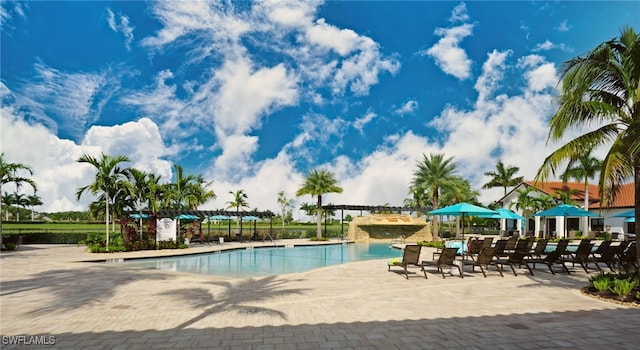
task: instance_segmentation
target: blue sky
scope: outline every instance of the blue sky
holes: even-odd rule
[[[640,31],[640,2],[522,1],[503,2],[403,1],[262,1],[258,2],[150,1],[25,2],[1,1],[1,149],[7,160],[31,165],[44,204],[40,211],[85,210],[91,198],[75,199],[75,189],[92,182],[93,169],[74,161],[83,154],[127,154],[131,165],[171,180],[171,164],[182,164],[190,174],[203,174],[219,197],[201,208],[222,209],[232,199],[228,192],[244,188],[252,208],[276,210],[279,190],[292,199],[307,171],[319,167],[333,171],[345,192],[326,196],[326,201],[338,204],[402,205],[416,164],[424,154],[442,153],[455,159],[459,173],[478,190],[489,179],[482,174],[495,168],[496,160],[521,168],[519,175],[532,178],[544,158],[558,145],[546,145],[547,123],[554,110],[561,64],[616,36],[626,24]],[[480,199],[486,204],[500,197],[502,189],[482,190]],[[295,198],[296,205],[313,201],[312,197]]]

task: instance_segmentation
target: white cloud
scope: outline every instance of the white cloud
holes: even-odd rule
[[[134,39],[133,31],[135,30],[135,27],[131,26],[129,17],[125,15],[119,15],[119,22],[115,15],[111,10],[112,9],[107,9],[107,21],[111,29],[115,32],[121,32],[125,37],[125,46],[127,50],[131,50],[131,44]]]
[[[30,166],[35,174],[31,177],[37,184],[37,195],[41,197],[44,205],[35,209],[44,212],[51,212],[75,210],[86,210],[89,202],[93,200],[89,194],[82,196],[80,201],[76,200],[75,194],[78,188],[93,182],[94,171],[85,164],[76,163],[76,160],[84,153],[98,156],[102,153],[109,154],[124,154],[132,160],[126,166],[134,166],[142,170],[152,171],[167,180],[171,178],[171,164],[162,159],[166,151],[155,124],[148,119],[144,118],[137,122],[131,122],[111,127],[91,127],[83,143],[77,144],[72,141],[60,139],[41,124],[29,124],[22,113],[16,110],[14,104],[3,104],[0,115],[0,137],[2,141],[2,151],[8,161],[20,163]],[[8,90],[4,86],[2,93],[5,97]],[[29,195],[31,190],[24,189]],[[2,188],[6,191],[11,188]]]
[[[488,59],[483,64],[482,69],[482,73],[477,80],[474,87],[479,93],[477,103],[479,104],[483,103],[492,96],[493,93],[498,89],[503,78],[507,57],[512,53],[509,50],[501,52],[494,50],[488,54]]]
[[[58,128],[62,128],[67,132],[75,137],[81,137],[86,127],[97,120],[106,101],[111,98],[113,91],[113,83],[106,77],[105,73],[67,73],[47,66],[43,64],[35,64],[35,79],[21,86],[16,94],[17,104],[29,111],[29,116],[49,127],[55,132]],[[54,117],[62,122],[57,124],[53,121]]]
[[[462,2],[457,6],[453,9],[451,15],[449,19],[450,22],[465,22],[469,20],[469,16],[467,12],[467,8],[465,3]]]
[[[517,67],[527,69],[524,75],[527,81],[529,90],[537,92],[549,88],[553,88],[557,85],[559,78],[555,66],[551,63],[545,62],[543,56],[534,55],[530,55],[521,58],[518,60]]]
[[[560,32],[566,32],[570,30],[570,26],[568,24],[568,20],[563,20],[556,29]]]
[[[459,26],[448,28],[437,28],[434,34],[441,37],[436,44],[420,54],[431,56],[436,63],[444,72],[457,78],[463,80],[471,77],[471,70],[472,62],[468,57],[465,50],[459,47],[462,40],[466,37],[472,34],[473,24],[464,24]]]
[[[365,125],[366,125],[370,122],[375,118],[378,117],[376,113],[370,110],[368,110],[366,114],[361,117],[357,118],[356,119],[353,123],[353,127],[357,130],[363,133],[363,129]]]
[[[548,51],[555,49],[558,49],[564,52],[569,52],[573,51],[573,49],[562,43],[560,44],[556,44],[547,39],[546,41],[537,44],[534,49],[532,49],[533,52]]]
[[[415,113],[419,106],[418,102],[414,100],[410,100],[398,108],[393,111],[397,114],[402,115],[411,114]]]

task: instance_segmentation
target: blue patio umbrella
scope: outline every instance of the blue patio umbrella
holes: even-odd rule
[[[525,220],[526,218],[508,209],[504,208],[501,208],[494,210],[498,213],[494,214],[481,214],[476,216],[478,216],[483,218],[502,219],[504,219]]]
[[[219,221],[230,220],[231,218],[230,216],[224,215],[214,215],[209,217],[209,220]]]
[[[566,204],[562,204],[547,210],[534,214],[534,216],[547,217],[565,217],[565,238],[567,230],[566,217],[583,217],[587,216],[592,217],[596,217],[599,215],[571,205]]]
[[[635,217],[635,209],[633,209],[628,211],[613,215],[610,217],[622,217],[626,218]]]
[[[534,214],[534,216],[555,217],[561,216],[564,217],[583,217],[585,216],[596,217],[599,215],[571,205],[566,204],[562,204],[547,210]]]
[[[176,215],[175,219],[182,220],[194,220],[199,219],[199,217],[194,215],[188,214],[181,214],[177,216]]]
[[[635,223],[635,215],[634,217],[630,217],[625,219],[624,222],[628,222]]]
[[[427,212],[431,215],[440,215],[461,216],[463,221],[462,230],[462,238],[464,241],[464,217],[467,216],[494,215],[498,214],[496,211],[482,207],[467,203],[462,202],[457,204],[434,210]]]
[[[256,221],[260,219],[261,218],[259,218],[255,216],[245,216],[241,218],[243,219],[241,220],[246,221]]]

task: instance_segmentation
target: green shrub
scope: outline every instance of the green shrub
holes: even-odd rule
[[[613,280],[612,275],[610,274],[599,274],[599,275],[592,277],[590,280],[591,285],[599,291],[601,292],[604,291],[609,290],[612,284]]]
[[[310,240],[313,241],[328,241],[329,239],[330,238],[322,237],[321,238],[315,237],[311,237]]]
[[[15,250],[17,245],[11,242],[4,242],[4,249],[2,250]]]
[[[613,286],[610,288],[611,292],[617,295],[622,298],[630,294],[637,284],[637,280],[627,279],[615,279],[613,282]]]
[[[441,241],[434,242],[432,241],[420,241],[416,244],[427,247],[444,248],[445,244],[445,242],[441,240]]]

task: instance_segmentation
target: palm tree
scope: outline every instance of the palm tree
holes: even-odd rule
[[[589,179],[595,177],[602,167],[602,162],[598,159],[591,156],[591,150],[589,149],[576,157],[570,159],[568,164],[564,172],[561,177],[564,182],[568,181],[571,177],[577,181],[583,181],[585,190],[584,191],[584,209],[588,211],[589,205]],[[588,233],[590,230],[590,218],[585,215],[583,224],[584,230]]]
[[[31,221],[34,221],[35,208],[36,206],[40,206],[44,204],[41,199],[36,193],[35,190],[33,195],[27,196],[28,204],[32,209],[31,212]]]
[[[417,208],[417,217],[421,217],[422,213],[422,208],[425,208],[430,201],[427,195],[425,187],[419,186],[417,187],[411,186],[409,190],[411,197],[407,198],[403,201],[403,205],[407,207],[413,208]]]
[[[0,193],[2,193],[2,186],[9,183],[14,183],[18,191],[23,184],[29,184],[35,192],[36,188],[36,184],[32,179],[20,175],[25,172],[33,176],[33,171],[29,166],[19,163],[9,163],[5,160],[4,153],[0,153]],[[0,214],[0,246],[2,246],[2,218]],[[0,198],[0,213],[3,200]]]
[[[428,157],[423,153],[423,159],[417,163],[417,169],[414,173],[414,177],[412,181],[412,188],[423,187],[427,193],[429,193],[432,201],[432,205],[434,210],[439,208],[439,200],[441,189],[449,184],[455,172],[456,168],[453,158],[444,159],[444,154],[432,154]],[[434,241],[438,241],[438,221],[437,216],[433,216],[433,237]]]
[[[238,232],[242,235],[241,219],[239,214],[240,208],[250,208],[249,204],[247,200],[248,198],[247,194],[241,188],[235,192],[231,191],[228,192],[234,197],[234,200],[227,202],[228,206],[227,209],[232,208],[236,208],[236,222],[239,227],[240,231]],[[231,240],[231,237],[228,239]]]
[[[511,166],[505,167],[502,161],[498,160],[495,171],[484,172],[484,176],[491,176],[492,178],[490,181],[483,185],[482,189],[487,189],[497,187],[502,187],[504,190],[504,195],[506,195],[508,187],[515,186],[519,184],[523,181],[523,177],[513,177],[519,171],[519,167]]]
[[[543,180],[564,161],[577,158],[587,149],[593,149],[598,146],[611,145],[603,161],[599,178],[601,205],[610,205],[617,194],[621,185],[630,178],[634,178],[635,190],[635,215],[640,218],[640,93],[640,35],[632,27],[626,27],[621,30],[620,37],[604,42],[583,56],[577,57],[566,62],[561,73],[562,89],[559,108],[549,122],[550,127],[548,139],[554,141],[562,139],[566,131],[584,128],[590,131],[573,139],[556,150],[546,158],[535,178]],[[640,225],[635,225],[638,256],[638,264],[640,264]],[[599,125],[595,130],[591,125]]]
[[[102,195],[105,205],[106,247],[106,251],[109,252],[109,206],[111,201],[115,201],[117,195],[126,191],[127,176],[130,170],[127,168],[120,167],[120,163],[129,161],[129,158],[123,155],[112,156],[101,154],[100,160],[84,153],[76,162],[90,164],[97,170],[93,184],[81,187],[77,190],[76,195],[78,201],[84,192],[89,192],[94,195]]]
[[[22,206],[23,210],[26,206],[30,205],[26,195],[16,192],[15,192],[13,196],[13,199],[14,203],[17,207],[16,212],[17,216],[16,217],[16,221],[20,221],[20,209]]]
[[[339,187],[333,173],[327,170],[314,169],[306,176],[304,182],[301,187],[297,191],[295,195],[299,197],[305,195],[317,196],[317,238],[322,239],[322,196],[326,193],[342,193],[343,189]]]

